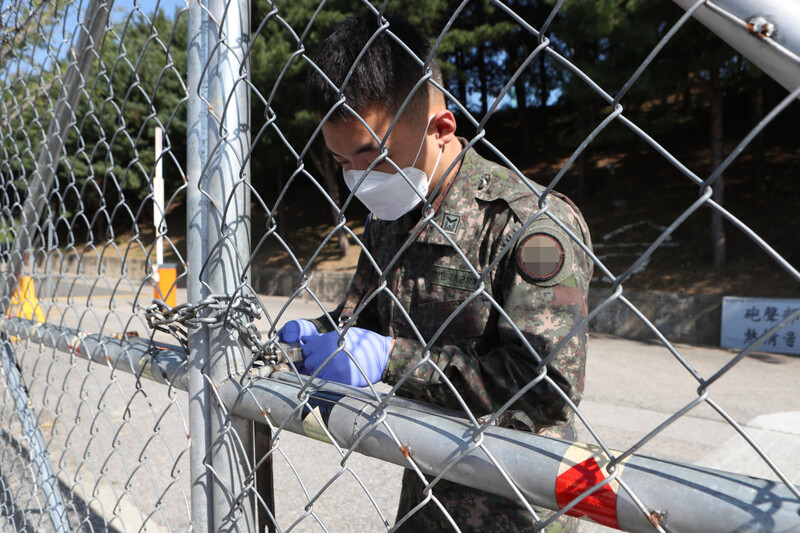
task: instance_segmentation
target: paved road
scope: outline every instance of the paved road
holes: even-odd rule
[[[660,344],[627,340],[605,335],[592,335],[589,346],[585,395],[579,407],[609,448],[623,450],[636,443],[675,412],[696,398],[697,382],[667,349]],[[800,358],[781,355],[760,354],[741,361],[712,386],[710,397],[750,433],[794,484],[800,485],[800,397],[797,393],[797,378],[800,374]],[[720,414],[702,403],[641,448],[639,454],[772,479],[778,478]],[[377,531],[381,524],[374,509],[350,476],[344,474],[314,504],[314,512],[330,531]],[[328,446],[295,435],[282,444],[299,460],[296,465],[303,481],[312,480],[313,488],[318,488],[339,471],[340,456]],[[359,456],[360,463],[351,463],[353,471],[358,472],[390,521],[396,510],[401,469]],[[735,353],[724,349],[678,345],[677,350],[698,374],[707,379],[734,357]],[[287,487],[287,492],[278,495],[278,516],[296,519],[302,515],[291,507],[303,496],[296,490],[296,477],[286,465],[276,465],[276,487]],[[315,303],[294,302],[281,320],[319,315],[319,310]],[[319,524],[307,516],[298,531],[321,531]],[[591,533],[612,530],[596,524],[588,524],[581,530]],[[579,428],[579,438],[585,442],[594,442],[587,428]],[[265,303],[279,307],[284,299],[265,298]]]
[[[167,521],[172,531],[185,531],[189,526],[186,394],[144,380],[139,388],[132,376],[73,358],[30,352],[19,362],[33,379],[29,390],[34,405],[46,405],[39,418],[47,435],[56,434],[49,449],[62,469],[61,485],[79,487],[91,512],[118,516],[111,525],[120,530],[136,530],[146,521],[148,531],[166,531]],[[283,530],[296,522],[295,531],[348,531],[377,531],[394,521],[402,469],[356,454],[343,464],[343,451],[304,437],[285,433],[280,436],[280,452],[275,457],[275,484],[277,491],[277,515]],[[697,382],[666,348],[660,345],[594,335],[590,342],[586,389],[581,410],[609,448],[624,449],[641,440],[646,434],[696,397]],[[742,424],[793,482],[800,485],[800,403],[796,382],[800,372],[800,358],[778,355],[757,355],[741,361],[713,385],[710,396],[735,420]],[[640,454],[768,478],[777,477],[721,416],[706,405],[700,405],[641,448]],[[712,375],[735,355],[727,350],[677,346],[684,359],[704,378]],[[143,321],[128,322],[131,306],[122,296],[116,300],[116,314],[107,329],[144,329]],[[297,301],[284,311],[279,321],[319,315],[315,302]],[[104,308],[83,314],[82,324],[103,323]],[[274,320],[286,299],[263,297]],[[592,442],[589,432],[584,427],[579,430],[581,440]],[[605,531],[601,526],[589,525],[584,532]],[[267,329],[266,318],[258,326]],[[5,438],[13,438],[13,427]],[[305,507],[311,497],[314,506]]]

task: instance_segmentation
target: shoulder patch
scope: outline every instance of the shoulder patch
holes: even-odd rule
[[[520,243],[517,248],[516,260],[518,268],[523,277],[535,283],[552,280],[560,273],[564,266],[565,260],[565,252],[564,247],[559,238],[549,233],[534,233],[525,237]]]
[[[539,200],[534,191],[542,191],[544,188],[540,185],[525,178],[504,167],[494,167],[491,172],[486,172],[482,178],[482,182],[478,185],[475,197],[484,201],[490,201],[501,199],[512,205],[518,200],[525,198],[533,198],[534,203]]]

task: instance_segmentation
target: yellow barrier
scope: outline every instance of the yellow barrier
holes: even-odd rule
[[[176,283],[177,273],[177,268],[174,264],[165,263],[159,267],[157,282],[155,285],[154,296],[156,299],[164,301],[169,307],[175,307],[177,302],[177,287]]]
[[[29,276],[20,276],[18,283],[18,288],[12,296],[11,303],[7,313],[8,315],[43,322],[45,321],[45,315],[38,302],[36,297],[33,279]]]

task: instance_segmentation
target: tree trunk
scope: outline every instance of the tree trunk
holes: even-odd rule
[[[588,196],[588,155],[589,145],[580,154],[576,161],[578,176],[578,196],[581,200],[585,200]],[[590,109],[586,102],[582,100],[576,104],[578,129],[583,135],[587,135],[590,130],[590,126],[588,117],[590,116]]]
[[[758,189],[763,192],[766,190],[766,183],[764,147],[764,135],[762,131],[753,140],[752,146],[753,160],[753,175],[757,183]],[[764,117],[764,105],[763,74],[755,80],[752,103],[752,121],[754,126]]]
[[[587,196],[587,154],[585,149],[578,157],[576,161],[578,176],[578,196],[581,200],[585,200]]]
[[[524,153],[529,153],[532,148],[532,140],[530,124],[527,107],[527,88],[522,76],[520,76],[515,82],[515,90],[520,121],[521,137],[524,150]]]
[[[478,57],[477,59],[478,63],[481,98],[481,117],[485,116],[488,110],[488,74],[486,66],[485,50],[483,44],[479,48]]]
[[[276,190],[275,199],[279,198],[287,180],[286,179],[285,171],[286,167],[283,160],[279,160],[278,165],[276,185]],[[286,228],[286,221],[285,210],[282,205],[273,207],[273,212],[277,207],[277,215],[276,222],[279,228]]]
[[[550,94],[547,72],[547,60],[546,53],[542,51],[539,55],[539,67],[538,71],[539,77],[540,106],[539,123],[541,131],[549,131],[549,121],[548,102]],[[545,148],[549,151],[554,145],[554,135],[543,135]]]
[[[326,189],[335,206],[331,206],[332,222],[334,226],[338,224],[340,213],[339,209],[341,205],[340,198],[338,192],[338,173],[336,167],[326,155],[321,155],[312,149],[308,152],[318,169],[322,175]],[[347,233],[341,229],[337,233],[337,239],[340,252],[342,256],[346,255],[349,249],[350,244],[347,238]]]
[[[716,70],[712,69],[709,99],[711,115],[711,148],[712,172],[722,164],[724,154],[722,89],[720,80]],[[721,213],[716,210],[712,210],[711,223],[711,233],[713,256],[713,265],[715,270],[721,270],[725,267],[726,259],[726,240]],[[721,206],[724,206],[724,177],[721,173],[711,185],[713,191],[711,199]]]
[[[458,95],[460,102],[467,106],[466,81],[464,74],[464,59],[462,51],[458,51],[456,55],[457,72],[456,72],[458,91]]]

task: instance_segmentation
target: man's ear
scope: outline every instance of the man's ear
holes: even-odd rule
[[[456,138],[455,134],[456,130],[456,120],[453,114],[450,110],[444,109],[434,114],[433,120],[431,121],[431,125],[435,130],[440,146],[444,146]]]

